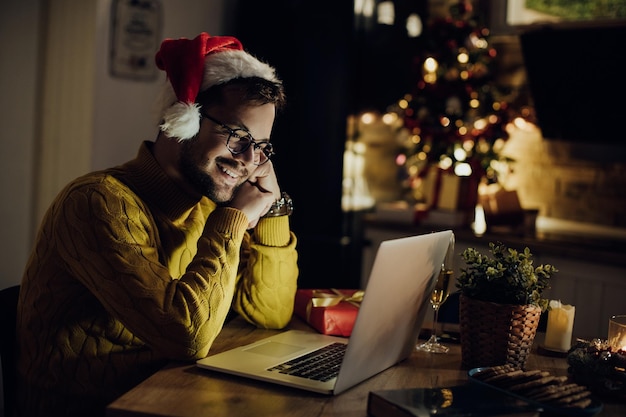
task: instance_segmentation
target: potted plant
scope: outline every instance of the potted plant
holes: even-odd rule
[[[461,255],[466,265],[461,271],[455,286],[460,290],[460,325],[463,366],[467,368],[508,364],[520,369],[525,367],[527,357],[531,349],[542,312],[548,310],[549,300],[542,297],[544,290],[550,288],[549,280],[558,270],[550,264],[534,266],[531,252],[527,246],[522,252],[507,247],[501,243],[489,243],[490,256],[482,253],[473,248],[466,249]]]

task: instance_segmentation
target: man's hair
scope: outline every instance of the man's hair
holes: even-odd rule
[[[236,78],[222,84],[215,85],[199,93],[196,99],[196,103],[207,107],[224,104],[224,91],[234,91],[239,93],[242,101],[257,105],[270,104],[274,104],[277,111],[284,109],[286,102],[286,96],[284,87],[282,83],[273,82],[259,77],[248,77],[244,78]]]

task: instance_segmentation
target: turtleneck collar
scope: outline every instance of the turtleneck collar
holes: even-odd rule
[[[152,154],[152,147],[154,143],[149,141],[144,141],[141,145],[136,158],[128,162],[121,167],[125,171],[128,184],[143,199],[159,209],[169,217],[174,219],[179,217],[201,202],[215,206],[213,202],[206,197],[192,197],[175,183],[164,171]]]

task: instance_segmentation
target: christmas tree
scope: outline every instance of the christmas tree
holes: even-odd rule
[[[496,84],[492,68],[498,53],[489,43],[489,31],[474,13],[470,2],[462,1],[451,6],[449,16],[430,19],[422,35],[421,46],[414,58],[412,71],[414,80],[408,92],[392,108],[402,119],[406,136],[403,142],[403,149],[396,161],[400,168],[403,184],[409,194],[408,199],[420,200],[418,189],[422,180],[432,166],[437,165],[444,170],[449,170],[460,176],[476,176],[491,182],[497,182],[495,166],[499,151],[507,137],[505,128],[513,116],[505,98],[506,90]]]

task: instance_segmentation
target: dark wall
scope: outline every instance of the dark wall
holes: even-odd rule
[[[353,108],[355,113],[372,110],[384,113],[391,104],[396,102],[408,92],[413,91],[412,85],[415,79],[420,64],[415,58],[421,53],[422,45],[422,37],[409,38],[405,23],[410,14],[416,14],[421,17],[424,30],[428,19],[428,0],[394,0],[395,18],[393,25],[377,24],[376,9],[373,16],[367,17],[360,15],[355,16],[353,28],[355,39],[355,48],[354,59],[355,71],[352,75],[353,89]]]
[[[563,26],[547,26],[528,30],[519,34],[528,82],[533,99],[533,104],[544,139],[610,145],[626,148],[622,127],[614,121],[621,120],[626,112],[626,102],[622,98],[626,93],[626,79],[622,66],[617,63],[619,58],[626,55],[626,42],[616,40],[626,39],[626,25],[573,27]]]
[[[227,32],[239,38],[247,50],[274,66],[286,87],[289,107],[278,116],[272,140],[277,152],[274,162],[281,186],[294,200],[295,211],[292,217],[292,227],[299,239],[300,288],[356,288],[360,287],[362,242],[359,213],[343,213],[341,209],[342,176],[347,116],[365,110],[383,111],[410,90],[411,63],[419,41],[407,39],[404,23],[408,14],[418,12],[426,22],[427,0],[396,0],[396,26],[376,25],[376,18],[355,17],[353,2],[344,0],[274,0],[270,1],[248,0],[230,0],[226,5]]]
[[[288,107],[277,119],[272,139],[276,150],[274,162],[282,189],[290,194],[294,201],[295,210],[291,219],[293,228],[299,239],[300,288],[358,286],[360,259],[354,259],[350,241],[343,238],[346,234],[341,206],[342,165],[347,116],[350,110],[350,79],[352,60],[352,2],[331,0],[311,1],[277,0],[272,1],[238,0],[232,22],[233,32],[250,52],[274,66],[287,87]]]

